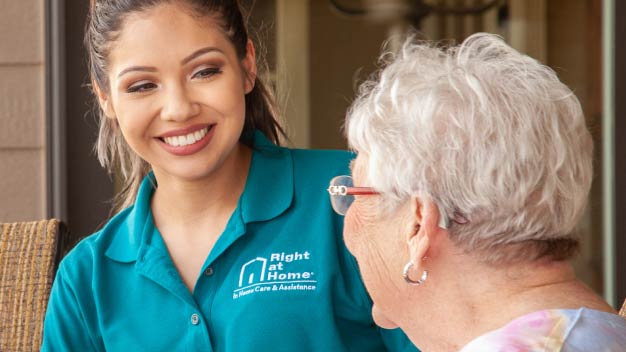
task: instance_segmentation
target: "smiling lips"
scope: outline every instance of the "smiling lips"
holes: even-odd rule
[[[169,152],[175,155],[180,156],[190,155],[196,153],[208,144],[213,134],[214,128],[215,125],[205,125],[198,127],[192,127],[187,131],[172,132],[165,134],[157,139],[160,141],[162,146]]]
[[[206,135],[208,131],[208,126],[202,129],[185,135],[170,137],[163,137],[164,142],[174,147],[190,145],[195,143],[202,139]]]

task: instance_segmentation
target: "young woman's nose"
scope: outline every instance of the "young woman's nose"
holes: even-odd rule
[[[184,121],[196,115],[200,112],[200,105],[192,99],[184,87],[172,87],[164,97],[163,105],[161,113],[161,118],[164,120],[175,121],[179,122]]]

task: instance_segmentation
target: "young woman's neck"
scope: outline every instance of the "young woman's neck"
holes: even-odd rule
[[[159,175],[155,170],[158,186],[152,199],[151,205],[155,218],[165,215],[170,219],[175,219],[179,223],[195,223],[199,219],[211,219],[225,214],[230,215],[235,208],[245,186],[247,178],[252,155],[251,148],[239,143],[223,164],[209,176],[202,179],[190,181],[172,177],[168,175]]]
[[[469,260],[464,256],[466,260],[438,265],[430,269],[428,283],[415,289],[426,291],[415,294],[415,300],[407,307],[416,309],[406,317],[407,330],[416,344],[425,351],[437,351],[458,350],[474,339],[490,331],[500,328],[518,317],[534,312],[547,309],[576,309],[582,307],[608,311],[613,310],[575,277],[572,267],[568,262],[549,262],[516,264],[504,269],[500,266],[482,264],[477,260]]]

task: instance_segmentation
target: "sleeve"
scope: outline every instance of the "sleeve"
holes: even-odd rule
[[[392,329],[387,329],[379,328],[380,334],[387,351],[400,352],[418,352],[420,351],[408,338],[400,328]]]
[[[96,351],[94,344],[89,332],[85,318],[75,291],[67,280],[63,270],[63,266],[60,266],[52,288],[44,322],[43,341],[41,351]]]

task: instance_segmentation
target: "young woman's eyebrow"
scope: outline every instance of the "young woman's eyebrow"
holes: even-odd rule
[[[131,72],[155,72],[157,71],[155,67],[145,66],[132,66],[123,70],[119,73],[117,77],[119,78],[125,74]]]
[[[221,49],[214,47],[205,47],[197,50],[188,56],[181,60],[181,65],[185,65],[194,59],[205,54],[212,52],[217,52],[224,53]],[[118,78],[127,73],[132,72],[155,72],[157,71],[155,67],[147,66],[132,66],[123,70],[118,74]]]
[[[216,47],[205,47],[198,50],[197,50],[188,56],[184,58],[181,62],[182,66],[188,63],[194,59],[205,54],[212,52],[218,52],[224,54],[224,52],[220,49]]]

